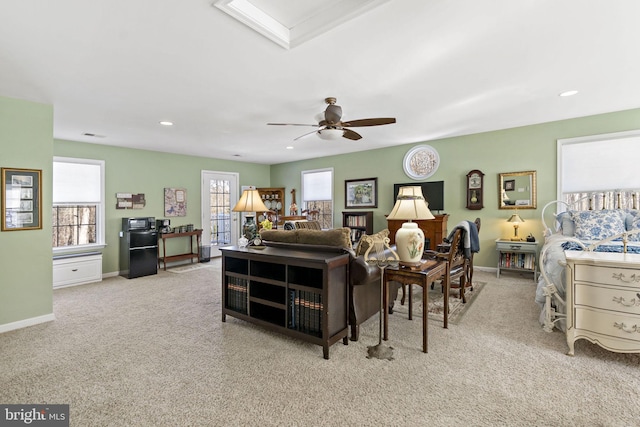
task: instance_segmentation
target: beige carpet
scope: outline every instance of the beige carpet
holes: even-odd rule
[[[394,315],[390,319],[390,344],[394,349],[394,361],[366,359],[367,347],[378,342],[378,319],[374,316],[362,326],[360,341],[332,345],[329,360],[323,359],[320,346],[301,342],[233,318],[222,324],[220,310],[220,261],[214,260],[211,267],[181,274],[166,273],[129,280],[117,276],[96,284],[54,290],[56,321],[0,335],[0,403],[69,403],[72,426],[454,426],[637,426],[640,383],[640,354],[614,354],[586,341],[577,341],[575,358],[564,355],[568,348],[561,332],[545,333],[538,323],[538,309],[534,302],[535,283],[529,278],[476,271],[475,279],[487,283],[458,324],[444,330],[436,321],[429,324],[429,354],[421,353],[421,322]]]

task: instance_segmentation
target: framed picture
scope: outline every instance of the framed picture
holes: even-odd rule
[[[182,188],[165,188],[164,192],[165,210],[164,215],[168,217],[181,217],[186,216],[187,204],[186,189]]]
[[[345,208],[377,208],[377,178],[366,178],[368,179],[350,180],[345,180]]]
[[[515,188],[515,180],[505,180],[504,183],[504,190],[507,191],[513,191]]]
[[[42,196],[41,192],[42,180],[42,171],[33,169],[1,168],[2,188],[2,216],[1,231],[10,231],[36,229],[42,229]]]

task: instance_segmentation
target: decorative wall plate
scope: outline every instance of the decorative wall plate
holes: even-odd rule
[[[411,178],[417,180],[421,180],[432,176],[438,169],[440,161],[437,151],[432,147],[428,145],[421,145],[414,147],[406,153],[403,162],[404,173]]]

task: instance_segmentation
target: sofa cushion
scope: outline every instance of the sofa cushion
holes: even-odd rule
[[[298,237],[297,242],[303,244],[334,246],[351,249],[352,247],[350,237],[350,229],[345,227],[326,230],[319,230],[299,229],[295,231]]]
[[[369,246],[368,242],[361,238],[356,248],[355,252],[355,256],[363,256],[366,252]],[[371,237],[376,238],[384,238],[388,237],[389,233],[389,229],[384,229],[379,232],[372,235],[371,236]]]
[[[297,243],[297,235],[295,231],[279,230],[272,230],[262,229],[260,231],[260,235],[263,240],[270,241],[288,243]]]

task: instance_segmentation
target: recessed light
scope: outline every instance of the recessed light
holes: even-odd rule
[[[287,145],[286,149],[290,150],[295,148],[292,146],[288,146]]]
[[[563,97],[567,97],[572,96],[577,94],[579,92],[576,90],[568,90],[570,91],[566,91],[559,94],[559,96]]]
[[[159,123],[164,126],[173,126],[174,124],[173,122],[169,121],[160,121]]]

